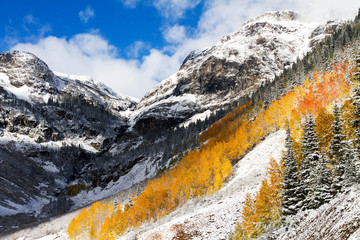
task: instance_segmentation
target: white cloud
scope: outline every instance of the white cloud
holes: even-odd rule
[[[126,48],[126,53],[129,58],[136,59],[138,58],[139,54],[145,50],[149,50],[151,48],[150,44],[142,41],[137,41],[131,45],[130,46]]]
[[[120,0],[125,6],[131,8],[135,8],[137,4],[140,0]]]
[[[360,6],[359,1],[355,0],[328,1],[326,0],[305,0],[301,2],[297,0],[297,8],[301,12],[303,17],[309,20],[317,20],[342,19],[353,19],[356,15]]]
[[[29,15],[24,16],[24,21],[28,24],[32,24],[36,23],[36,21],[33,15],[31,14],[27,14]]]
[[[116,48],[108,43],[101,35],[85,33],[76,35],[69,39],[53,37],[52,36],[44,38],[33,44],[29,43],[15,45],[12,50],[17,49],[31,52],[46,62],[53,71],[63,72],[69,74],[93,76],[96,81],[100,81],[113,88],[115,91],[140,98],[156,83],[153,79],[163,78],[172,73],[167,70],[174,68],[169,66],[172,60],[169,60],[158,51],[153,50],[141,63],[135,60],[126,60],[116,57]],[[160,67],[155,67],[158,63],[164,61],[168,63]]]
[[[163,34],[164,39],[169,43],[179,43],[183,42],[186,38],[186,32],[185,27],[177,24],[176,25],[166,28]]]
[[[167,18],[172,19],[177,19],[182,18],[184,14],[187,10],[192,9],[198,5],[201,1],[202,0],[153,0],[153,4],[162,15]]]
[[[89,19],[93,18],[95,15],[94,11],[89,5],[85,10],[81,10],[78,14],[81,21],[85,23],[87,23]]]

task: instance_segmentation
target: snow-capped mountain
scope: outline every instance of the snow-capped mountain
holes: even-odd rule
[[[326,23],[307,23],[301,21],[296,13],[291,11],[281,11],[263,14],[247,22],[237,31],[222,38],[220,42],[213,46],[205,49],[191,52],[184,61],[178,72],[163,81],[147,93],[138,104],[134,112],[135,128],[149,128],[160,125],[178,124],[181,122],[188,121],[190,117],[197,120],[196,114],[203,113],[209,110],[213,111],[235,103],[245,96],[251,96],[265,81],[271,81],[298,58],[302,58],[316,43],[335,30],[341,21],[330,21]],[[169,123],[169,115],[172,121]]]
[[[53,73],[45,63],[34,55],[30,53],[17,51],[13,51],[0,54],[0,83],[3,88],[14,95],[18,98],[29,102],[42,103],[47,103],[50,97],[56,98],[58,94],[63,93],[78,96],[83,98],[91,103],[96,103],[116,111],[124,111],[135,106],[136,101],[128,97],[119,95],[103,84],[95,82],[91,77],[75,76],[59,73]]]
[[[0,167],[0,189],[7,189],[0,193],[0,213],[0,228],[14,228],[75,208],[110,195],[163,172],[167,168],[172,167],[182,153],[197,146],[197,137],[215,118],[209,116],[227,107],[236,106],[245,97],[251,97],[266,82],[271,81],[298,58],[302,57],[315,43],[334,31],[340,23],[336,21],[324,23],[302,23],[296,14],[290,11],[283,11],[264,14],[247,22],[237,31],[225,37],[216,45],[199,51],[192,52],[184,61],[178,72],[161,82],[146,94],[140,102],[129,97],[118,95],[109,88],[87,77],[74,76],[52,72],[45,63],[30,53],[14,51],[0,54],[0,149],[1,163],[8,167]],[[206,121],[192,125],[188,124],[200,119]],[[16,179],[16,174],[23,177]]]

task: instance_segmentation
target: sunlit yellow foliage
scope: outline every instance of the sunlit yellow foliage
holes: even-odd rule
[[[108,203],[94,202],[89,209],[84,208],[80,212],[70,223],[67,230],[70,239],[77,239],[81,240],[94,239],[98,239],[99,231],[105,219],[113,213],[114,209],[112,202]]]
[[[320,108],[317,113],[317,115],[315,119],[316,127],[317,125],[316,131],[318,135],[319,143],[319,145],[322,150],[326,150],[329,145],[331,140],[333,136],[332,125],[334,120],[334,116],[331,112],[327,111],[325,107],[320,107]]]
[[[282,178],[283,176],[281,166],[273,159],[271,159],[268,171],[268,179],[264,179],[258,192],[256,193],[255,198],[252,198],[250,194],[246,195],[243,211],[243,219],[242,223],[238,223],[235,230],[233,239],[240,240],[253,239],[266,232],[269,228],[279,227],[281,223],[281,190]]]

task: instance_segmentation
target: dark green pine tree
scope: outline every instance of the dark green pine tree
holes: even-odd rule
[[[334,118],[333,129],[334,135],[329,148],[329,153],[333,167],[333,182],[331,187],[333,196],[342,191],[344,188],[356,183],[355,153],[349,142],[345,140],[345,137],[342,133],[342,121],[340,118],[341,112],[337,105],[335,105],[334,112],[335,120]]]
[[[284,217],[290,215],[294,215],[301,209],[302,205],[302,201],[304,200],[304,196],[301,196],[302,192],[299,185],[299,173],[297,160],[295,154],[293,147],[293,143],[289,126],[288,125],[285,147],[286,145],[286,151],[284,157],[283,156],[284,162],[283,161],[284,169],[283,186],[282,199],[282,212]]]
[[[315,131],[315,123],[313,118],[310,114],[309,116],[307,116],[306,122],[303,130],[303,134],[301,144],[301,154],[303,161],[302,159],[301,168],[301,177],[302,179],[306,179],[309,177],[311,169],[315,169],[314,168],[316,161],[312,161],[313,157],[314,154],[319,156],[319,147],[317,135]]]
[[[332,175],[330,170],[327,166],[324,160],[324,158],[320,158],[315,168],[314,174],[315,173],[314,179],[315,185],[315,189],[314,194],[310,197],[312,197],[310,202],[309,200],[309,208],[313,209],[317,208],[325,203],[329,202],[332,198]]]
[[[360,156],[360,54],[357,55],[356,64],[357,64],[355,73],[353,76],[354,80],[356,80],[358,85],[357,87],[353,89],[351,97],[352,101],[352,103],[354,106],[354,113],[353,111],[354,118],[352,121],[353,126],[355,130],[354,131],[355,138],[353,142],[354,147],[357,158],[355,161],[355,165],[357,165],[357,175],[359,175],[360,174],[359,170]]]
[[[355,163],[355,155],[354,151],[351,147],[351,144],[347,141],[343,141],[342,144],[341,155],[342,153],[341,162],[342,178],[341,186],[342,186],[341,190],[342,190],[347,187],[351,186],[357,182],[357,173]]]
[[[330,173],[325,164],[322,156],[319,150],[318,140],[317,135],[315,131],[316,126],[312,116],[309,116],[305,124],[303,136],[303,139],[301,143],[301,148],[302,160],[300,174],[300,184],[302,192],[301,194],[305,196],[303,202],[302,209],[315,209],[322,205],[323,203],[328,201],[331,196],[330,191],[331,183],[328,182],[331,177]]]
[[[354,73],[353,78],[355,81],[360,82],[360,54],[358,53],[356,57],[356,72]]]
[[[336,165],[339,162],[340,156],[341,143],[344,139],[345,137],[342,133],[342,127],[341,112],[337,104],[335,104],[334,109],[334,121],[332,127],[333,134],[334,134],[329,147],[329,152],[328,154],[332,165]]]

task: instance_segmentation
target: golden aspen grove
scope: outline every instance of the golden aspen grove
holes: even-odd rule
[[[106,218],[112,214],[114,210],[113,204],[111,202],[107,204],[108,203],[95,202],[88,208],[90,209],[83,208],[79,213],[70,223],[68,229],[68,234],[71,239],[99,239],[99,232],[102,225]]]

